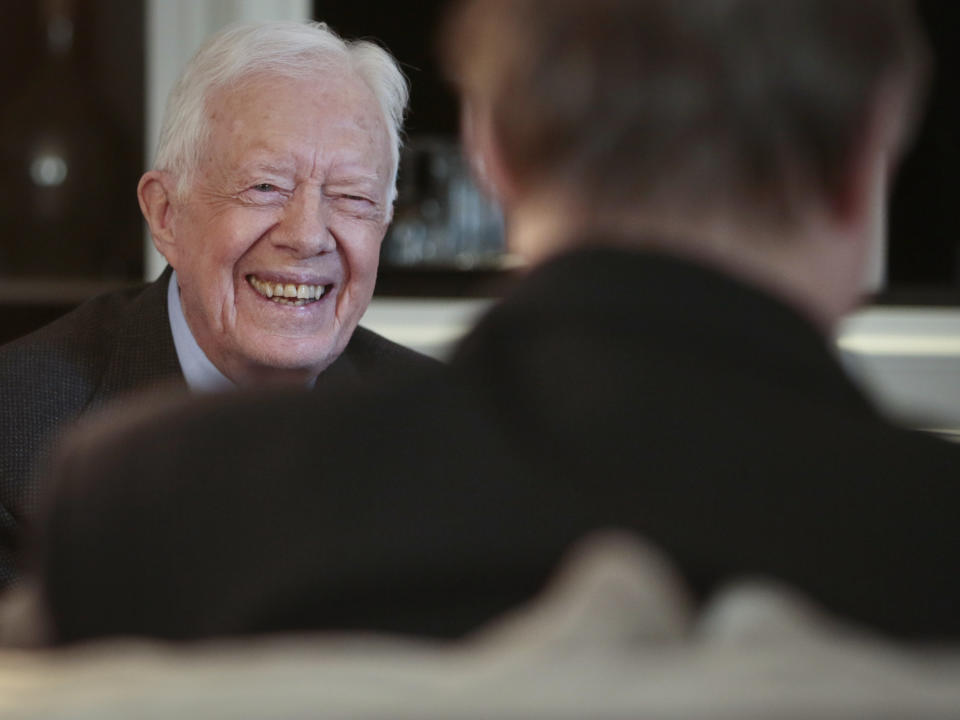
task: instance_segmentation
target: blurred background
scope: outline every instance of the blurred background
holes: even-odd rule
[[[0,65],[0,229],[0,341],[8,341],[53,319],[95,293],[158,275],[164,263],[148,243],[134,192],[139,175],[149,165],[165,95],[181,68],[205,36],[232,20],[321,18],[344,36],[379,39],[398,58],[413,86],[395,221],[383,245],[378,294],[365,322],[400,340],[441,356],[492,296],[513,265],[504,252],[502,217],[473,184],[459,151],[457,106],[437,67],[433,42],[446,0],[31,0],[4,3]],[[941,418],[960,425],[960,219],[955,198],[959,171],[957,82],[960,27],[956,2],[920,0],[919,7],[935,50],[937,70],[917,140],[899,175],[888,210],[886,258],[878,273],[882,286],[871,307],[851,318],[837,342],[861,374],[899,411]],[[916,404],[920,385],[929,397]]]
[[[134,189],[144,164],[144,2],[123,0],[22,0],[4,3],[0,47],[0,309],[0,340],[7,340],[49,320],[98,291],[142,276],[144,267],[141,220]]]

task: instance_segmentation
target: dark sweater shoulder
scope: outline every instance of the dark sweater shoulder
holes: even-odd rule
[[[20,520],[38,505],[39,492],[32,475],[61,429],[83,412],[95,395],[110,361],[111,351],[124,325],[134,324],[129,316],[137,298],[145,291],[143,287],[134,287],[93,298],[52,323],[0,347],[0,426],[5,430],[0,436],[0,587],[14,578],[13,554]]]
[[[27,392],[34,394],[48,389],[52,392],[62,391],[66,387],[89,387],[94,384],[109,356],[107,349],[115,340],[128,317],[133,301],[146,290],[142,285],[105,294],[91,299],[48,325],[0,347],[0,384],[9,388],[17,395]]]
[[[418,374],[442,366],[439,361],[386,338],[362,326],[358,326],[353,335],[344,353],[361,373],[386,379],[401,377],[410,373]]]

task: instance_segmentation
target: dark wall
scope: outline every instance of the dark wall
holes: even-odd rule
[[[924,0],[918,6],[933,48],[935,67],[924,116],[911,151],[905,159],[895,185],[889,217],[890,245],[888,259],[888,284],[892,289],[923,286],[960,288],[960,213],[957,200],[960,187],[960,14],[958,3],[948,0]]]
[[[131,278],[142,273],[142,230],[135,192],[143,161],[143,4],[141,0],[20,0],[4,3],[0,37],[0,226],[0,278],[44,276],[58,278]]]
[[[388,48],[400,63],[411,84],[411,100],[406,129],[409,136],[422,134],[455,136],[458,128],[457,107],[453,95],[441,77],[435,53],[435,40],[438,23],[445,8],[449,4],[448,0],[408,0],[393,2],[378,0],[314,0],[314,17],[327,23],[340,34],[348,38],[367,38],[377,40]]]
[[[135,188],[143,165],[143,1],[137,0],[18,0],[3,3],[0,31],[0,342],[8,341],[56,318],[93,292],[142,277],[143,233]]]

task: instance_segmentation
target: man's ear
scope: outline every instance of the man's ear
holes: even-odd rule
[[[516,198],[518,191],[517,183],[503,157],[502,151],[496,137],[489,108],[485,105],[472,103],[466,99],[461,106],[461,131],[465,153],[475,177],[482,190],[501,205],[510,205]]]
[[[904,145],[910,110],[907,106],[907,94],[901,84],[891,80],[881,85],[875,95],[847,160],[841,186],[833,204],[834,219],[842,226],[850,228],[861,227],[870,222],[879,205],[885,204],[885,195],[891,175],[897,166]]]
[[[176,264],[177,247],[173,225],[173,221],[176,209],[176,189],[174,179],[167,173],[151,169],[141,177],[137,190],[139,204],[143,215],[150,229],[151,237],[156,248],[172,266]]]
[[[881,86],[875,95],[860,133],[849,156],[842,185],[832,207],[833,221],[855,247],[848,248],[862,267],[861,290],[870,294],[882,288],[886,276],[887,212],[889,188],[906,140],[911,108],[906,105],[908,96],[902,84],[890,81]]]

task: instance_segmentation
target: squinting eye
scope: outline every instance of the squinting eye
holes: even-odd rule
[[[267,183],[260,183],[253,186],[253,189],[260,192],[272,192],[276,190],[276,188],[274,185]]]

